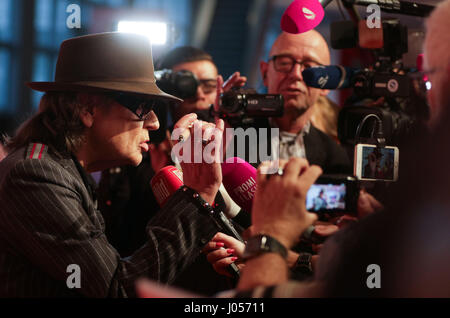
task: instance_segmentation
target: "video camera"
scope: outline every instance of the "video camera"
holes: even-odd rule
[[[197,79],[195,75],[191,72],[187,70],[183,70],[175,72],[171,70],[167,69],[162,69],[164,70],[155,71],[156,85],[162,90],[167,93],[183,99],[191,98],[195,96],[199,84]]]
[[[283,115],[283,99],[282,95],[270,94],[258,94],[255,90],[247,89],[232,89],[221,95],[218,112],[214,112],[212,106],[210,110],[211,115],[216,115],[226,120],[233,126],[241,126],[251,124],[255,118],[262,117],[278,117]],[[155,72],[156,82],[159,88],[168,93],[183,99],[195,97],[199,83],[199,81],[192,72],[185,70],[175,72],[171,70],[166,69]]]
[[[218,116],[228,121],[233,126],[244,126],[252,123],[255,118],[262,117],[279,117],[283,115],[283,110],[284,100],[282,95],[276,94],[258,94],[256,91],[247,89],[231,89],[231,90],[222,94],[220,99]]]
[[[338,122],[338,137],[343,145],[352,146],[361,141],[369,143],[373,142],[373,135],[375,128],[375,121],[370,125],[366,125],[361,131],[360,140],[356,140],[355,133],[363,118],[371,114],[377,115],[383,124],[384,137],[387,143],[394,145],[399,145],[411,135],[423,127],[429,116],[429,107],[426,100],[426,85],[422,78],[417,75],[419,70],[404,68],[402,61],[402,55],[408,52],[408,29],[396,19],[383,20],[380,29],[369,29],[366,25],[366,21],[362,20],[357,24],[351,21],[334,22],[331,26],[331,39],[332,47],[336,49],[352,48],[357,46],[370,49],[375,62],[368,67],[360,70],[344,68],[348,72],[344,75],[347,87],[353,88],[353,94],[346,102],[339,115]],[[334,88],[345,88],[339,86]]]

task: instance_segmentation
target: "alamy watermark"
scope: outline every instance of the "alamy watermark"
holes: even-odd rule
[[[69,4],[66,9],[66,13],[70,13],[66,20],[66,24],[67,28],[72,29],[76,28],[79,29],[81,28],[81,9],[79,5],[75,4]]]
[[[203,130],[201,125],[193,125],[193,129],[189,134],[185,128],[177,128],[172,132],[171,139],[177,142],[172,149],[171,155],[173,162],[188,163],[209,163],[218,162],[222,163],[224,159],[233,157],[246,158],[250,164],[255,164],[266,161],[278,162],[279,156],[279,128],[260,128],[258,129],[250,127],[245,130],[242,128],[226,128],[225,133],[216,128],[207,128]],[[265,173],[275,173],[278,169],[278,165],[274,163]],[[224,151],[223,144],[227,145]],[[223,143],[219,142],[223,137]]]
[[[66,286],[70,289],[74,289],[74,288],[78,289],[81,288],[81,270],[79,265],[75,264],[71,264],[67,266],[66,272],[70,274],[67,278],[66,281]]]
[[[367,27],[370,29],[377,28],[381,28],[381,9],[379,5],[375,4],[372,4],[366,7],[366,13],[370,14],[366,20]]]
[[[381,269],[379,265],[377,264],[371,264],[367,266],[366,272],[371,274],[367,277],[366,282],[366,286],[370,289],[374,289],[374,288],[378,289],[381,288]]]

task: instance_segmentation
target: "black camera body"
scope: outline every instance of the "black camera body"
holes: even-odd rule
[[[397,74],[389,71],[384,72],[365,69],[355,74],[352,85],[355,95],[360,98],[369,97],[375,98],[380,97],[400,97],[405,98],[409,96],[410,92],[410,78],[406,75]]]
[[[251,90],[232,90],[229,91],[222,94],[220,100],[218,114],[221,118],[233,121],[234,120],[245,120],[245,118],[268,117],[279,117],[283,115],[284,109],[284,100],[282,95],[276,94],[258,94]]]
[[[155,71],[156,85],[162,90],[167,93],[183,99],[195,97],[199,83],[196,77],[192,72],[185,70],[175,72],[171,70],[167,69],[162,69],[164,70]]]
[[[279,117],[283,115],[284,107],[283,95],[271,94],[258,94],[255,90],[247,89],[233,89],[222,94],[220,99],[219,110],[215,114],[211,106],[210,115],[217,115],[221,118],[226,119],[232,126],[241,126],[252,123],[255,118],[262,117]],[[164,69],[155,72],[156,83],[159,88],[167,93],[183,99],[195,97],[199,83],[195,75],[191,72],[186,70],[182,70],[175,72],[168,69]]]

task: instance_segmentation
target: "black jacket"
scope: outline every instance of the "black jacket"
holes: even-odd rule
[[[22,148],[13,152],[0,163],[0,282],[0,297],[63,297],[74,296],[97,297],[118,297],[135,296],[135,282],[137,278],[144,276],[163,283],[172,283],[180,272],[196,259],[201,249],[213,236],[218,230],[211,218],[203,213],[187,194],[180,190],[175,193],[164,207],[149,222],[146,229],[147,239],[140,249],[127,258],[122,258],[116,250],[108,241],[104,233],[105,227],[103,218],[98,210],[95,198],[86,174],[74,158],[61,156],[41,144],[32,144],[27,148]],[[71,264],[79,265],[81,282],[80,288],[70,289],[66,282],[71,273],[67,271]]]
[[[306,155],[306,159],[312,164],[320,166],[325,174],[352,174],[353,167],[344,148],[339,145],[330,137],[315,127],[311,124],[309,132],[303,136]],[[245,154],[240,154],[238,142],[236,136],[234,139],[235,146],[234,155],[240,157],[256,167],[265,159],[261,157],[260,148],[263,144],[267,150],[271,148],[266,145],[270,145],[271,135],[271,128],[267,118],[258,119],[251,127],[245,127],[242,129],[255,128],[258,130],[258,143],[250,143],[250,139],[245,141]],[[262,134],[260,129],[268,129],[267,135]],[[270,149],[266,155],[271,155]]]

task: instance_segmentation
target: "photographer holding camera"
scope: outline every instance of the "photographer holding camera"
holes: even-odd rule
[[[214,117],[211,113],[210,109],[212,104],[216,103],[217,93],[217,84],[218,70],[211,55],[201,49],[190,46],[183,46],[175,48],[167,53],[162,59],[159,64],[160,71],[157,71],[158,85],[162,87],[162,90],[183,99],[181,104],[169,109],[172,122],[175,122],[185,115],[191,113],[196,113],[199,119],[210,122],[214,122]],[[171,163],[170,155],[171,145],[170,134],[160,131],[159,134],[163,135],[164,139],[160,143],[156,142],[151,145],[152,154],[151,158],[153,170],[157,171],[161,168]],[[234,87],[242,87],[246,81],[246,77],[241,76],[239,72],[235,72],[223,85],[223,90],[227,91]]]

